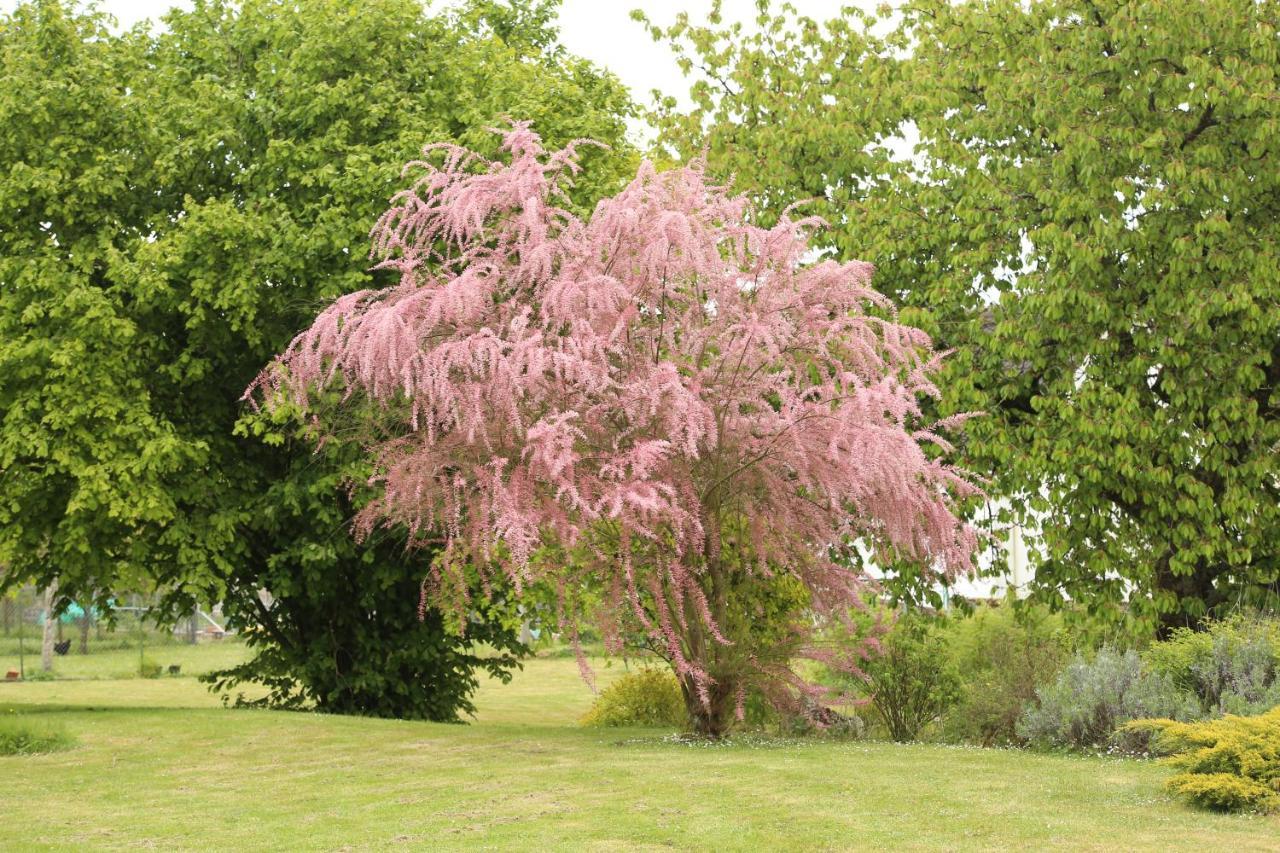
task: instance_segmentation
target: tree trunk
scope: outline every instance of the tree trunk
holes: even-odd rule
[[[53,606],[56,599],[58,584],[56,580],[44,591],[44,619],[41,656],[42,670],[46,672],[51,672],[53,668],[53,649],[57,634],[56,619],[53,610]]]
[[[714,683],[708,686],[708,702],[704,703],[697,689],[696,683],[692,677],[680,677],[680,685],[690,723],[691,731],[694,735],[712,740],[719,740],[727,734],[732,725],[736,699],[737,685],[726,678],[720,678]]]
[[[1216,588],[1215,581],[1218,575],[1226,572],[1225,568],[1212,566],[1201,562],[1191,574],[1175,575],[1169,567],[1169,559],[1166,555],[1156,565],[1154,584],[1156,588],[1173,593],[1178,599],[1179,606],[1177,610],[1160,614],[1157,629],[1157,639],[1166,641],[1177,628],[1199,629],[1208,615],[1224,601],[1223,593]],[[1196,617],[1191,616],[1182,609],[1183,601],[1200,601],[1205,615]]]
[[[90,627],[90,609],[85,606],[80,621],[79,655],[88,655],[88,643]]]

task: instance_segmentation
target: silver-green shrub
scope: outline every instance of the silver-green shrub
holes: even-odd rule
[[[1138,654],[1132,650],[1123,652],[1104,647],[1091,659],[1077,655],[1054,681],[1036,690],[1036,699],[1024,712],[1017,725],[1019,736],[1036,745],[1081,749],[1114,746],[1126,751],[1141,750],[1145,744],[1137,741],[1117,743],[1111,739],[1117,727],[1131,720],[1141,718],[1169,718],[1177,720],[1192,720],[1200,717],[1200,707],[1195,697],[1182,690],[1166,675],[1149,671]]]

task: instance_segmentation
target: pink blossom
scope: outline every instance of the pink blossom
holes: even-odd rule
[[[890,303],[872,289],[870,264],[805,261],[816,219],[783,217],[769,229],[753,224],[749,202],[708,183],[700,163],[662,173],[646,162],[630,184],[583,220],[564,210],[564,186],[578,167],[575,144],[549,154],[526,122],[505,131],[503,159],[491,162],[455,146],[430,146],[411,187],[397,196],[372,233],[378,266],[399,273],[397,285],[343,297],[321,313],[249,390],[270,404],[284,395],[305,404],[318,386],[339,382],[349,395],[384,406],[389,424],[366,444],[376,464],[378,496],[358,518],[357,530],[398,523],[446,542],[423,592],[435,605],[461,607],[467,590],[455,568],[468,562],[485,576],[503,572],[517,585],[548,577],[561,590],[589,576],[606,594],[606,634],[616,643],[623,620],[633,620],[705,697],[710,677],[688,640],[691,622],[720,644],[713,574],[732,564],[747,573],[790,573],[805,583],[816,615],[849,612],[871,583],[848,557],[858,541],[883,558],[912,558],[945,575],[969,570],[976,536],[955,514],[954,500],[976,489],[927,445],[950,448],[937,432],[954,424],[926,423],[920,400],[938,393],[931,380],[939,357],[924,333],[898,323]],[[540,549],[553,544],[572,560],[539,560]],[[789,671],[776,677],[799,690],[810,690]]]

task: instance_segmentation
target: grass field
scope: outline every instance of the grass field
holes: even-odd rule
[[[228,640],[190,645],[179,643],[154,644],[146,646],[143,652],[145,658],[166,670],[171,665],[179,665],[183,675],[197,675],[234,665],[242,661],[248,653],[243,643]],[[135,647],[101,649],[92,643],[90,655],[82,655],[73,650],[67,655],[54,657],[54,677],[59,678],[81,679],[88,678],[127,679],[136,676],[139,670],[139,649]],[[19,656],[10,643],[0,649],[0,676],[4,671],[19,669]],[[25,668],[30,675],[40,668],[39,644],[37,640],[34,656],[28,645]]]
[[[527,849],[976,849],[1019,848],[1195,850],[1280,850],[1280,819],[1208,814],[1173,801],[1160,790],[1166,770],[1152,763],[920,745],[745,741],[725,746],[688,746],[652,730],[584,730],[574,723],[591,701],[571,659],[537,659],[509,685],[485,684],[478,698],[479,719],[468,727],[275,712],[226,710],[192,678],[60,681],[0,685],[0,713],[32,714],[62,724],[80,740],[77,749],[49,755],[0,759],[0,850],[150,847],[162,849],[345,849],[501,847]]]

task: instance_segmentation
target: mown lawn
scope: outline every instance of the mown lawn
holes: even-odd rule
[[[81,740],[76,750],[43,756],[0,758],[0,850],[147,847],[163,849],[344,849],[501,847],[527,849],[987,849],[1004,848],[1242,850],[1280,849],[1280,819],[1215,815],[1193,810],[1162,794],[1163,768],[1147,762],[1038,755],[1020,752],[869,743],[738,743],[727,746],[683,746],[652,730],[583,730],[574,724],[591,700],[570,659],[533,660],[511,685],[486,684],[475,725],[456,726],[224,709],[194,679],[62,681],[0,685],[0,713],[29,713],[60,721]]]

